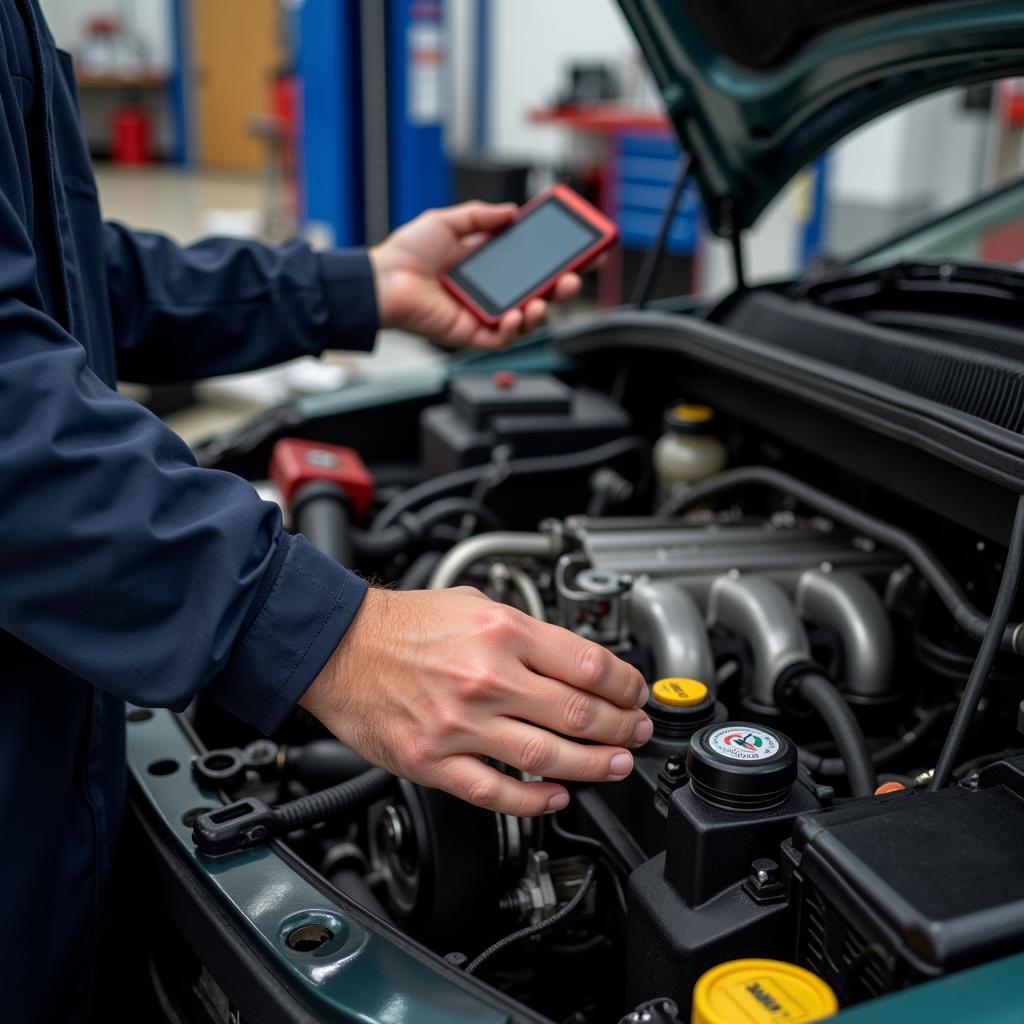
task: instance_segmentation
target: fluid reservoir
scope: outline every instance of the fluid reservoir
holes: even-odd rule
[[[651,687],[646,710],[654,725],[655,735],[660,739],[680,741],[688,740],[698,729],[716,719],[718,710],[713,688],[698,680],[672,677],[657,680]]]
[[[766,959],[742,959],[722,963],[703,974],[694,988],[691,1024],[768,1024],[785,1021],[789,1024],[809,1024],[832,1016],[839,1010],[836,996],[828,985],[816,975],[794,964]]]
[[[750,723],[734,721],[706,726],[692,737],[688,751],[687,768],[693,793],[707,804],[723,809],[744,812],[753,812],[773,808],[785,803],[798,772],[796,749],[788,738],[778,731]]]
[[[659,505],[672,496],[678,486],[698,482],[723,470],[727,463],[727,448],[715,433],[715,413],[708,405],[679,403],[669,408],[664,417],[665,432],[656,442],[653,452],[653,462],[657,483],[657,504]]]

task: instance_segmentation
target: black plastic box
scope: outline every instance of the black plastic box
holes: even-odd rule
[[[462,378],[451,384],[448,403],[427,408],[421,418],[421,438],[424,469],[429,477],[488,462],[496,445],[509,445],[512,458],[561,454],[585,450],[624,436],[631,427],[625,411],[601,393],[570,388],[551,375],[518,375],[501,372],[491,375]]]
[[[797,960],[829,981],[843,1004],[853,1003],[984,960],[1024,948],[1024,872],[1021,867],[1024,844],[1024,804],[1019,793],[1002,784],[975,791],[954,788],[935,793],[909,793],[853,803],[798,820],[789,852],[793,865],[791,899],[797,911]]]

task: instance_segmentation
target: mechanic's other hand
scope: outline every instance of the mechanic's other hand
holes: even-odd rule
[[[548,302],[534,298],[523,311],[511,310],[495,328],[485,326],[439,284],[437,274],[516,218],[518,208],[514,203],[495,205],[478,202],[467,202],[450,208],[428,211],[391,234],[384,242],[370,249],[370,259],[373,266],[381,327],[400,328],[450,345],[500,349],[520,334],[536,329],[546,314]],[[569,272],[558,279],[549,298],[556,302],[566,301],[580,289],[580,276]]]
[[[344,639],[299,703],[362,756],[404,778],[446,791],[481,807],[525,817],[561,810],[570,798],[566,788],[550,781],[522,781],[483,763],[485,757],[541,777],[593,782],[622,780],[630,773],[634,761],[628,749],[648,742],[653,724],[641,709],[648,695],[640,673],[598,645],[491,600],[470,587],[438,591],[394,592],[371,588]]]

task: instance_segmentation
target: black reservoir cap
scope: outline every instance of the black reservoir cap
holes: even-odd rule
[[[797,776],[798,766],[796,748],[787,737],[775,730],[745,722],[727,722],[704,727],[692,737],[687,757],[687,766],[693,793],[707,803],[727,810],[752,811],[774,807],[784,803]]]
[[[519,374],[509,371],[499,371],[490,375],[471,376],[454,380],[449,390],[450,399],[462,420],[477,430],[485,429],[496,416],[526,415],[541,416],[569,416],[572,410],[573,390],[553,376],[538,374]]]

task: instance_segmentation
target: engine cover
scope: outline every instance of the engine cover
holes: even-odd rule
[[[1020,869],[1020,852],[1024,847],[1024,758],[991,766],[983,775],[984,789],[952,788],[933,793],[909,791],[871,800],[861,800],[798,819],[787,855],[791,868],[791,898],[796,911],[798,961],[828,981],[844,1006],[1024,947],[1024,874]]]

